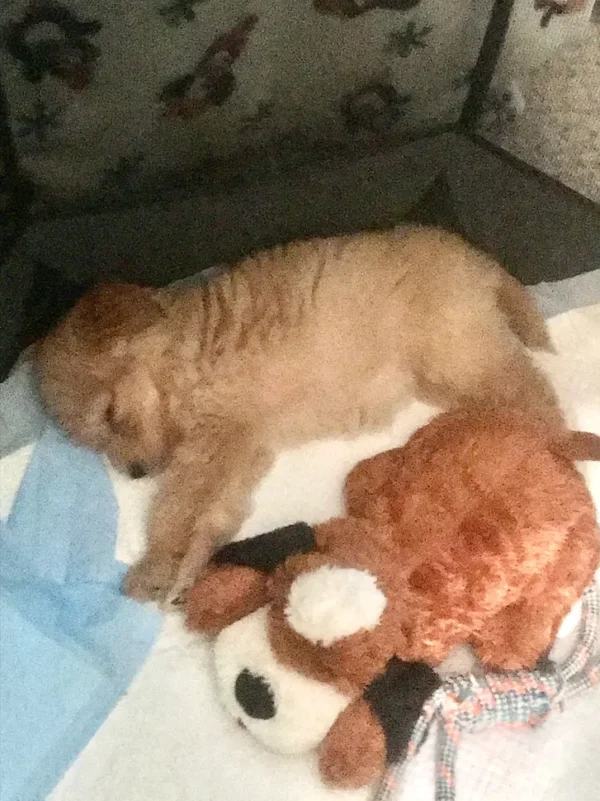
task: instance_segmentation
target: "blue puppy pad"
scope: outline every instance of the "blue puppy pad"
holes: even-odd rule
[[[51,791],[127,689],[155,639],[161,624],[159,614],[120,595],[120,585],[126,568],[114,559],[118,510],[110,479],[98,456],[71,443],[53,427],[47,427],[37,444],[8,519],[0,524],[0,801],[40,801]]]

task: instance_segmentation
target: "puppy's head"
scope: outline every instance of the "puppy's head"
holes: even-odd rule
[[[137,478],[161,467],[169,456],[175,435],[167,411],[163,383],[160,379],[161,355],[165,342],[165,334],[161,327],[165,314],[158,291],[127,284],[111,283],[99,286],[86,294],[48,337],[39,346],[36,354],[42,394],[49,410],[70,435],[78,442],[106,454],[114,466]]]

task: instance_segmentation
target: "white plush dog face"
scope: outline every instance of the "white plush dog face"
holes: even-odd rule
[[[339,715],[351,700],[329,685],[304,676],[280,664],[273,653],[268,638],[268,608],[264,607],[226,628],[217,637],[214,646],[217,681],[222,701],[227,711],[247,728],[250,733],[266,747],[279,753],[296,754],[312,750],[320,744]]]

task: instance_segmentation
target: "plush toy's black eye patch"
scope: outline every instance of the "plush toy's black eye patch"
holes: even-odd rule
[[[249,717],[259,720],[267,720],[274,717],[276,711],[273,693],[269,684],[263,677],[252,673],[247,669],[243,669],[237,677],[234,690],[236,699],[240,706]]]
[[[404,662],[394,657],[388,663],[384,672],[374,679],[364,693],[364,698],[368,703],[373,713],[382,726],[386,739],[386,756],[388,764],[392,764],[399,760],[406,750],[415,726],[421,714],[424,704],[441,684],[441,680],[434,670],[424,663],[412,662]]]
[[[231,564],[241,566],[250,567],[265,573],[271,573],[290,556],[306,553],[314,549],[316,545],[315,531],[308,524],[300,522],[245,540],[230,543],[217,551],[213,558],[213,563],[219,565]]]

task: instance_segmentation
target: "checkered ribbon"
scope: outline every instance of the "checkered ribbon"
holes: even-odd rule
[[[424,707],[423,712],[413,731],[405,759],[388,770],[375,794],[374,801],[391,801],[399,789],[403,768],[406,760],[417,753],[435,722],[438,726],[436,769],[435,801],[455,801],[455,768],[460,737],[464,733],[476,732],[497,725],[513,727],[535,727],[543,721],[567,699],[600,682],[600,655],[598,648],[600,621],[600,596],[595,582],[582,596],[582,610],[578,641],[570,657],[561,665],[548,664],[544,669],[491,674],[481,677],[470,675],[448,678],[433,695]]]

